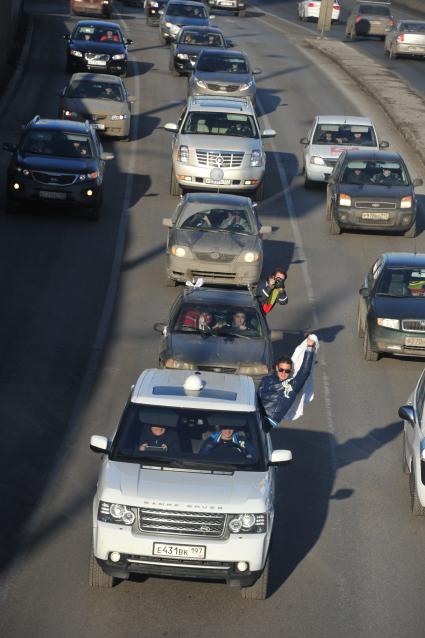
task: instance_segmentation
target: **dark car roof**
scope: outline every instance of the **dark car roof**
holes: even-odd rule
[[[92,25],[108,28],[113,28],[117,29],[121,32],[121,28],[119,24],[114,22],[98,20],[81,20],[75,25],[74,29],[80,26],[94,26]]]
[[[346,159],[352,160],[383,161],[398,161],[402,159],[400,154],[396,152],[392,151],[368,150],[348,150],[345,151],[346,155]]]
[[[222,205],[234,205],[240,207],[252,206],[251,198],[236,195],[215,193],[188,193],[185,197],[185,202],[196,203]]]
[[[87,124],[84,122],[71,121],[67,120],[41,118],[37,119],[35,118],[28,123],[27,127],[30,128],[54,129],[59,130],[82,133],[87,133],[89,129]]]
[[[247,290],[223,289],[202,287],[193,290],[188,288],[184,289],[182,296],[185,301],[190,301],[194,303],[222,303],[227,304],[230,306],[246,306],[258,308],[258,304],[256,298]]]
[[[396,267],[418,267],[425,268],[425,254],[423,253],[392,252],[390,253],[385,253],[382,255],[385,261],[385,266]]]
[[[180,32],[181,33],[186,30],[212,33],[210,32],[216,33],[220,35],[223,35],[222,30],[219,28],[214,26],[200,25],[196,25],[192,26],[188,25],[184,25],[186,26],[183,26]],[[200,3],[196,3],[194,4],[198,4]],[[190,3],[193,4],[195,3]]]

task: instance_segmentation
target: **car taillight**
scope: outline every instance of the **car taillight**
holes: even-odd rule
[[[404,42],[404,34],[402,33],[400,34],[399,34],[397,38],[397,42]]]

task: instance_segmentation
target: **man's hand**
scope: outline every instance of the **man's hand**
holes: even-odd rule
[[[148,443],[144,443],[139,446],[139,451],[144,452],[146,450],[147,444]]]
[[[309,335],[308,334],[307,341],[307,347],[311,347],[315,348],[316,346],[316,340],[314,339]]]

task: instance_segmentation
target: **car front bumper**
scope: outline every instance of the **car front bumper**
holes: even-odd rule
[[[412,226],[416,218],[416,208],[408,209],[376,210],[368,211],[352,207],[345,207],[337,206],[335,213],[335,217],[338,224],[341,228],[348,229],[381,230],[396,231],[406,232]],[[366,218],[365,215],[379,215],[381,213],[387,215],[387,219],[382,217]]]
[[[168,253],[167,273],[170,279],[180,282],[184,282],[195,278],[202,277],[205,284],[220,284],[238,286],[255,285],[259,280],[262,265],[261,260],[255,263],[236,262],[236,258],[231,262],[220,263],[218,260],[202,261],[196,258],[192,259],[180,258]]]
[[[9,176],[7,184],[7,195],[9,199],[17,203],[29,202],[36,203],[60,205],[72,205],[88,207],[93,207],[101,200],[102,194],[102,190],[100,184],[95,180],[89,180],[82,183],[76,183],[69,186],[64,186],[38,183],[31,179],[20,176]],[[93,191],[90,196],[87,191]],[[18,183],[20,188],[15,188]]]
[[[375,324],[369,327],[369,333],[371,346],[374,351],[402,356],[421,357],[425,357],[425,333],[415,332],[407,332],[400,330],[395,330],[387,328]],[[424,345],[417,346],[418,341]]]
[[[415,56],[419,56],[421,57],[425,56],[425,44],[414,44],[416,45],[405,43],[395,42],[394,48],[397,55]]]
[[[127,71],[127,60],[109,60],[104,66],[90,64],[84,57],[79,57],[71,55],[68,55],[68,67],[73,72],[84,72],[105,73],[113,75],[125,75]]]
[[[215,190],[219,189],[225,191],[243,191],[255,192],[261,184],[264,177],[265,167],[251,167],[223,168],[224,175],[222,181],[230,183],[215,184],[207,183],[211,178],[211,170],[215,167],[209,166],[210,167],[197,166],[186,163],[174,161],[174,167],[176,178],[182,188],[192,189]],[[245,182],[254,182],[248,184]]]
[[[216,539],[201,537],[154,535],[143,534],[129,527],[106,523],[99,522],[93,531],[94,556],[106,572],[121,578],[127,578],[130,573],[143,573],[167,576],[214,580],[223,580],[229,583],[248,585],[256,580],[264,567],[270,542],[269,534],[259,534],[231,535],[226,539]],[[163,543],[173,545],[201,545],[206,547],[206,556],[204,560],[191,560],[157,557],[153,555],[154,543]],[[110,552],[119,552],[123,559],[117,564],[110,560]],[[239,571],[236,566],[238,562],[247,562],[250,567],[244,572]]]

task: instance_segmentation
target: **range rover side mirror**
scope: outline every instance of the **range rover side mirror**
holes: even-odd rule
[[[292,452],[289,450],[274,450],[271,455],[268,465],[271,466],[277,466],[289,464],[292,460]]]
[[[399,408],[398,413],[399,417],[404,420],[407,421],[413,426],[415,425],[415,415],[414,411],[413,406],[409,405],[404,405]]]
[[[359,289],[359,293],[363,298],[367,298],[369,295],[369,291],[367,287],[363,287]]]
[[[70,40],[71,37],[70,34],[64,34],[63,37],[65,40]]]
[[[172,226],[172,219],[170,218],[163,218],[162,221],[162,225],[166,227],[171,228]]]
[[[61,89],[60,88],[57,92],[57,95],[60,97],[64,97],[66,89],[65,87]]]
[[[415,188],[423,185],[423,179],[421,178],[415,178],[412,183],[413,187]]]
[[[97,453],[104,453],[109,451],[110,446],[110,442],[108,438],[104,436],[96,435],[92,435],[90,439],[90,449]]]

